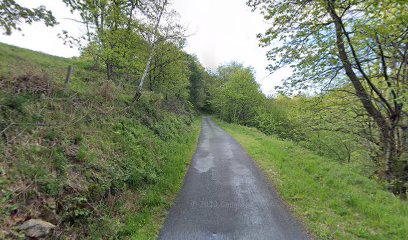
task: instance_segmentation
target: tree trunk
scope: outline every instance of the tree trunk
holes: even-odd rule
[[[384,159],[386,163],[386,179],[390,181],[395,177],[397,177],[395,173],[396,167],[394,162],[395,162],[397,156],[395,138],[395,132],[390,128],[387,134],[388,136],[384,138]]]
[[[113,65],[111,61],[110,60],[106,60],[105,62],[106,68],[106,72],[108,80],[111,80],[113,75]]]
[[[145,69],[142,77],[139,84],[135,95],[133,100],[135,101],[133,102],[137,102],[140,98],[141,97],[143,88],[144,82],[149,71],[152,59],[153,58],[156,46],[155,44],[154,44],[150,53]]]
[[[140,98],[142,94],[143,87],[145,79],[149,71],[154,54],[155,54],[156,48],[159,42],[158,40],[159,36],[159,28],[161,20],[162,17],[165,9],[168,2],[167,0],[164,0],[159,13],[154,29],[154,35],[151,50],[144,72],[140,81],[138,87],[134,96],[134,102],[137,102]]]

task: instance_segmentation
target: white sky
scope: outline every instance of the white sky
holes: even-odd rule
[[[219,65],[233,61],[241,62],[246,66],[251,66],[255,68],[257,80],[261,85],[262,91],[266,94],[274,93],[274,87],[280,84],[281,80],[290,75],[290,70],[283,69],[269,76],[269,72],[265,69],[268,64],[266,57],[266,49],[258,47],[258,42],[255,34],[263,32],[267,29],[268,24],[264,22],[260,14],[251,12],[250,8],[245,5],[246,0],[173,0],[173,7],[181,16],[182,23],[188,27],[188,33],[193,34],[187,41],[186,51],[197,56],[203,65],[207,68],[214,69]],[[35,7],[39,5],[44,5],[53,12],[60,24],[53,28],[48,28],[38,22],[28,26],[22,25],[23,32],[14,32],[12,36],[0,35],[0,42],[6,43],[54,55],[66,57],[78,56],[78,50],[64,46],[62,41],[57,36],[63,29],[75,34],[81,33],[84,29],[78,24],[70,20],[64,19],[73,17],[68,8],[59,0],[36,0],[32,1],[18,0],[17,2],[26,6]]]

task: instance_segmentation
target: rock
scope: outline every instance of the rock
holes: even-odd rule
[[[19,229],[25,231],[25,235],[28,237],[37,238],[45,237],[49,234],[50,230],[54,229],[56,226],[48,222],[44,221],[40,219],[31,219],[27,221],[20,225]]]

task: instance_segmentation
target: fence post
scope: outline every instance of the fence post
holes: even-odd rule
[[[67,89],[71,80],[71,75],[72,77],[73,68],[71,64],[68,68],[67,76],[65,80],[64,87],[65,91]]]

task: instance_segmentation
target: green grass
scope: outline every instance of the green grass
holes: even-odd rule
[[[317,155],[288,141],[284,141],[272,136],[267,136],[255,129],[218,121],[216,122],[233,136],[250,154],[273,183],[282,197],[288,204],[296,215],[301,219],[312,234],[318,239],[381,239],[385,240],[394,239],[407,239],[408,233],[408,203],[399,199],[387,191],[383,185],[362,175],[351,166],[334,161]]]
[[[59,235],[59,239],[155,239],[166,215],[179,189],[197,143],[201,121],[192,114],[192,109],[176,109],[174,113],[166,107],[169,103],[156,93],[146,92],[137,104],[131,104],[135,86],[129,85],[125,87],[118,81],[108,81],[99,67],[84,59],[65,59],[6,45],[0,44],[0,138],[0,239],[25,235],[17,228],[25,218],[40,218],[59,226],[52,237]],[[70,88],[66,90],[62,89],[68,65],[75,66]],[[189,104],[178,104],[185,107]]]
[[[166,163],[161,167],[162,175],[158,180],[157,184],[150,188],[145,190],[140,193],[140,197],[135,206],[142,210],[139,212],[132,212],[128,214],[125,226],[121,230],[119,234],[127,235],[134,239],[156,239],[160,229],[164,221],[167,212],[171,207],[174,201],[176,194],[180,190],[184,176],[191,160],[197,144],[201,125],[200,121],[196,120],[193,125],[192,134],[187,135],[183,141],[177,142],[172,142],[165,144],[161,150],[166,157],[167,155]]]

